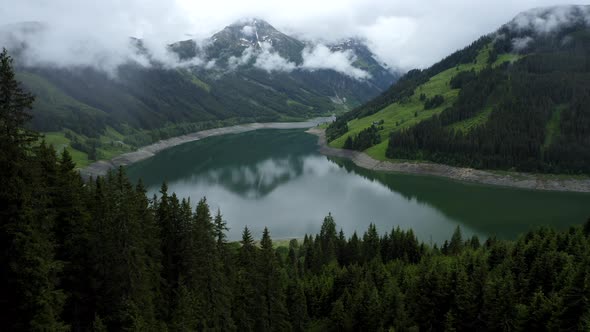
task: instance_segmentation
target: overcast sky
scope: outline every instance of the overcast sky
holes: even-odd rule
[[[477,1],[473,0],[303,0],[292,1],[270,0],[213,0],[99,0],[14,0],[8,5],[0,7],[0,25],[27,21],[41,21],[57,28],[57,32],[45,49],[55,48],[47,52],[55,52],[54,57],[64,56],[69,48],[55,46],[84,43],[93,47],[104,48],[104,52],[119,52],[121,46],[126,44],[128,36],[144,38],[155,44],[162,44],[189,38],[202,39],[241,18],[259,17],[266,20],[280,30],[289,34],[312,40],[333,41],[348,37],[367,38],[371,48],[379,58],[393,68],[409,69],[427,67],[451,52],[466,45],[482,35],[493,31],[522,11],[535,7],[568,4],[568,1],[494,0]]]

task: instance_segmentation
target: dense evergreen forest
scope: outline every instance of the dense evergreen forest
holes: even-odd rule
[[[376,144],[380,143],[381,139],[378,133],[378,125],[383,123],[374,124],[358,133],[355,137],[349,136],[344,145],[344,149],[350,149],[362,151]]]
[[[22,22],[7,26],[0,22],[0,45],[9,49],[13,57],[18,80],[29,90],[35,93],[34,118],[27,124],[34,130],[53,134],[55,138],[67,144],[78,165],[96,160],[107,159],[163,139],[207,129],[256,122],[298,121],[331,114],[364,103],[389,87],[398,76],[374,59],[373,54],[362,40],[351,40],[329,46],[354,55],[356,68],[368,74],[367,79],[359,80],[334,70],[265,70],[255,64],[262,50],[258,38],[270,43],[274,52],[295,66],[303,63],[302,53],[309,43],[283,33],[258,18],[255,22],[237,21],[199,43],[192,38],[167,45],[166,60],[153,53],[150,45],[156,41],[130,38],[125,43],[131,53],[121,64],[112,68],[97,60],[84,65],[73,63],[55,66],[28,60],[41,52],[34,51],[47,32],[55,28],[50,23]],[[252,57],[238,64],[233,61],[251,51]],[[241,30],[246,27],[254,29],[258,34],[247,35]],[[51,44],[61,44],[62,40],[46,40]],[[342,99],[336,103],[330,99],[335,95]]]
[[[544,228],[525,234],[515,241],[503,241],[492,237],[481,243],[478,238],[464,239],[458,227],[449,241],[440,246],[420,243],[412,231],[395,228],[381,235],[373,225],[364,234],[347,237],[337,227],[331,215],[325,217],[319,234],[305,237],[302,243],[292,239],[288,247],[275,248],[268,228],[257,243],[246,226],[240,243],[229,243],[224,235],[227,228],[220,211],[212,213],[203,197],[192,210],[190,201],[179,198],[162,185],[159,197],[148,198],[143,184],[132,185],[121,169],[105,177],[83,182],[66,150],[59,155],[25,127],[33,97],[19,87],[11,68],[11,60],[4,51],[0,56],[0,212],[0,329],[11,331],[189,331],[212,330],[239,331],[380,331],[533,331],[552,330],[577,331],[590,329],[590,221],[583,227],[574,227],[563,233]]]
[[[494,33],[481,38],[467,47],[454,53],[428,69],[410,71],[388,90],[374,100],[339,117],[325,132],[329,142],[349,132],[349,121],[378,113],[394,103],[402,105],[413,96],[419,94],[425,110],[436,108],[446,102],[442,95],[427,96],[418,89],[440,72],[458,69],[447,86],[451,89],[460,89],[458,96],[447,109],[406,128],[394,129],[387,135],[389,139],[385,156],[389,158],[425,160],[447,164],[477,168],[553,173],[590,174],[590,28],[583,15],[577,12],[566,26],[547,33],[540,33],[533,29],[515,28],[509,23]],[[487,64],[478,64],[478,70],[458,70],[461,65],[475,63],[478,56],[484,54]],[[497,62],[501,55],[514,57],[515,61]],[[360,144],[358,150],[365,150],[375,144]],[[527,40],[523,46],[515,46],[517,40]],[[344,147],[356,149],[353,144]]]
[[[590,113],[587,108],[590,103],[590,63],[587,54],[590,48],[582,47],[564,51],[560,54],[550,53],[529,55],[511,66],[506,65],[495,68],[490,67],[477,74],[458,74],[450,83],[462,86],[457,102],[440,114],[422,122],[407,130],[392,132],[387,152],[387,157],[403,159],[424,159],[448,164],[463,165],[479,168],[504,169],[516,168],[523,171],[565,173],[590,173]],[[493,109],[487,122],[468,131],[456,130],[449,125],[471,118],[487,107]],[[547,128],[552,119],[557,119],[554,137],[550,137]]]

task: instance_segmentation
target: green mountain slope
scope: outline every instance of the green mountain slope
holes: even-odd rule
[[[376,159],[416,159],[479,168],[561,173],[590,173],[590,29],[588,25],[590,6],[570,6],[539,9],[523,13],[494,33],[483,37],[466,48],[456,52],[426,70],[412,70],[376,99],[341,116],[326,130],[331,146],[363,150]],[[542,30],[534,24],[550,21],[558,12],[567,13],[567,20],[550,30]]]
[[[172,66],[153,60],[150,67],[129,63],[118,67],[115,77],[102,71],[86,67],[61,68],[46,66],[32,66],[25,61],[19,61],[19,55],[26,52],[28,43],[16,43],[14,49],[9,49],[15,58],[18,75],[24,86],[36,95],[32,126],[35,130],[76,137],[77,149],[92,158],[100,158],[118,152],[109,145],[105,146],[102,138],[109,128],[123,137],[121,141],[130,148],[151,143],[156,140],[201,129],[246,122],[295,120],[342,112],[365,102],[390,86],[397,76],[375,60],[374,56],[361,41],[349,40],[339,44],[330,45],[331,51],[350,52],[354,55],[354,66],[370,73],[370,78],[358,79],[334,70],[299,70],[303,60],[302,52],[311,45],[280,32],[263,20],[248,20],[230,25],[199,46],[194,40],[181,41],[168,46],[186,65]],[[294,68],[290,70],[275,70],[256,63],[259,55],[278,56]],[[41,33],[49,27],[42,24],[25,23],[7,27],[0,32],[5,33],[19,29],[33,35]],[[142,40],[131,38],[131,45],[141,54],[151,57]],[[189,65],[199,61],[208,65]]]

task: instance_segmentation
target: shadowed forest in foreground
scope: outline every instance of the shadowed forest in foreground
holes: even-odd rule
[[[168,193],[164,183],[159,197],[148,198],[142,184],[132,185],[122,170],[88,182],[82,180],[66,150],[59,157],[52,148],[39,141],[37,134],[25,128],[33,97],[22,90],[14,79],[10,59],[4,51],[0,56],[0,204],[0,326],[10,331],[166,331],[223,330],[249,331],[356,330],[367,331],[390,330],[443,331],[586,330],[590,329],[590,223],[561,232],[545,229],[528,232],[515,241],[463,239],[460,229],[440,248],[419,243],[411,230],[395,229],[380,235],[373,225],[362,235],[344,236],[330,215],[325,217],[319,234],[305,237],[302,243],[292,240],[288,247],[274,248],[268,229],[257,243],[245,227],[241,243],[228,243],[225,238],[226,227],[220,212],[211,213],[205,199],[200,200],[193,211],[189,201]]]

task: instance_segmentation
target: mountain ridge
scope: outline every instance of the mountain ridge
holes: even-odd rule
[[[168,45],[169,55],[152,53],[145,40],[130,37],[127,46],[130,50],[125,61],[118,65],[111,72],[74,58],[75,66],[65,67],[61,64],[34,63],[26,52],[36,49],[35,38],[30,38],[16,45],[14,55],[17,73],[24,86],[38,96],[33,112],[32,128],[58,136],[59,143],[91,158],[81,161],[109,158],[116,154],[169,137],[208,128],[248,122],[264,122],[302,119],[339,112],[360,104],[387,88],[398,77],[375,60],[369,49],[355,46],[363,54],[357,55],[352,51],[332,50],[322,45],[317,54],[311,45],[281,33],[264,21],[256,20],[232,24],[215,34],[204,44],[189,39]],[[316,56],[320,54],[336,55],[341,62],[341,67],[323,67],[325,63],[317,62],[304,65],[304,56]],[[119,141],[124,142],[124,150],[112,148]],[[345,70],[352,70],[354,74],[361,73],[362,78],[347,75]],[[255,22],[255,30],[242,29]],[[244,33],[249,34],[251,38],[244,41]]]
[[[439,163],[476,168],[556,173],[590,173],[590,143],[588,139],[590,124],[588,85],[590,68],[590,6],[564,6],[536,9],[521,13],[494,32],[482,37],[463,49],[453,53],[427,69],[410,71],[378,97],[340,116],[326,131],[332,147],[360,150],[378,160],[405,159],[432,161]]]

